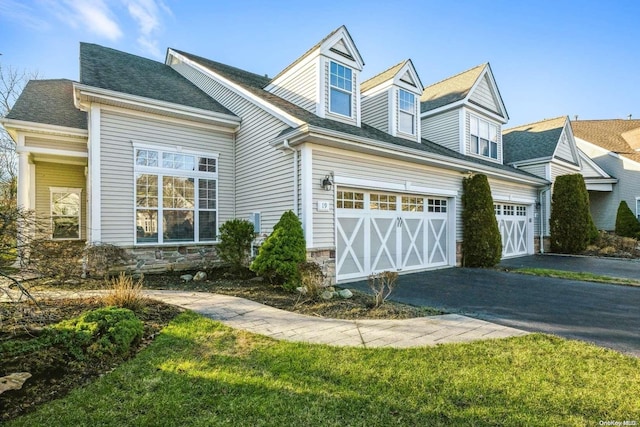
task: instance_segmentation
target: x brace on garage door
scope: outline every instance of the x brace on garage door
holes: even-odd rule
[[[528,254],[527,240],[527,232],[528,226],[527,207],[522,205],[500,204],[494,204],[494,207],[502,239],[502,257],[510,257],[520,255]]]
[[[407,271],[448,265],[448,199],[416,195],[370,192],[356,190],[338,189],[336,203],[337,280],[360,278],[382,271]]]

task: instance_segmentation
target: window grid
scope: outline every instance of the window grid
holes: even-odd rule
[[[501,209],[501,205],[499,204],[494,204],[494,209],[495,215],[501,215],[502,210]]]
[[[513,216],[515,215],[514,206],[512,205],[504,205],[503,208],[503,215],[508,216]]]
[[[516,216],[526,216],[526,207],[524,206],[516,206]]]
[[[410,212],[424,212],[424,198],[420,197],[412,196],[402,196],[402,210]]]
[[[51,212],[51,229],[52,239],[57,240],[77,240],[81,238],[81,189],[57,189],[51,188],[50,192]]]
[[[346,191],[337,191],[336,204],[337,208],[350,209],[364,209],[364,193],[360,192]]]
[[[411,93],[407,91],[400,89],[398,94],[399,98],[398,102],[399,112],[399,116],[398,127],[399,131],[412,135],[415,134],[415,96]]]
[[[443,199],[435,199],[429,198],[427,204],[428,208],[428,212],[437,212],[446,213],[447,211],[447,200]]]
[[[495,159],[498,159],[498,144],[497,127],[493,124],[490,123],[477,117],[471,116],[470,119],[470,149],[472,153]]]
[[[395,211],[397,204],[397,197],[394,195],[370,193],[370,210],[378,210]]]
[[[339,114],[346,116],[351,117],[352,77],[352,70],[344,66],[332,61],[330,65],[330,111]]]

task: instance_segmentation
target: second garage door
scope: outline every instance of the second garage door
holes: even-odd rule
[[[524,255],[528,253],[528,230],[527,223],[528,225],[527,207],[523,205],[503,204],[495,204],[494,207],[502,239],[502,257],[508,257]]]
[[[338,188],[336,202],[336,270],[337,280],[361,278],[382,271],[407,271],[448,265],[448,199],[418,195],[376,192]]]

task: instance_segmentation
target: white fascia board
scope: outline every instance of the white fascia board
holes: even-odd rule
[[[578,172],[581,170],[581,166],[573,164],[557,158],[553,158],[550,163],[553,163],[560,166],[567,168],[572,169]]]
[[[77,106],[82,107],[82,96],[90,97],[98,100],[102,103],[116,102],[122,104],[151,109],[160,113],[179,113],[189,117],[210,121],[223,126],[229,127],[235,130],[240,126],[241,119],[237,116],[209,111],[193,107],[153,99],[95,87],[74,83],[74,89]],[[81,108],[84,112],[89,107]]]
[[[316,61],[318,57],[320,52],[320,48],[308,53],[303,59],[288,70],[283,74],[276,77],[278,78],[273,80],[263,89],[269,92],[278,87],[281,82],[298,73],[302,68],[306,66],[311,62]]]
[[[359,72],[364,68],[364,62],[355,44],[346,30],[346,28],[342,27],[331,37],[323,42],[319,48],[321,54],[330,57],[335,60],[351,67],[355,64]],[[342,39],[351,52],[354,59],[351,64],[348,64],[349,59],[340,55],[334,53],[329,49],[340,40]]]
[[[386,181],[378,181],[367,179],[363,179],[347,177],[337,175],[333,177],[335,185],[340,185],[366,189],[372,189],[393,191],[400,192],[408,192],[414,194],[437,195],[439,196],[454,197],[458,195],[458,191],[441,189],[439,188],[426,187],[413,185],[409,183],[402,184],[385,182]]]
[[[64,156],[71,157],[77,157],[88,158],[88,152],[56,149],[37,147],[25,146],[23,147],[16,147],[16,153],[20,153],[24,152],[29,153],[47,155]]]
[[[490,118],[504,125],[508,122],[508,118],[503,117],[487,109],[475,104],[468,101],[468,99],[465,99],[464,105],[475,112],[475,113],[480,114],[486,117],[486,118]]]
[[[511,194],[506,195],[500,194],[493,194],[492,192],[492,197],[494,201],[501,202],[510,202],[524,204],[532,204],[536,203],[536,198],[531,198],[514,196]]]
[[[582,161],[586,163],[603,177],[606,178],[610,178],[610,175],[607,173],[599,166],[588,156],[582,151],[583,150],[578,149],[578,153]]]
[[[47,124],[17,120],[12,119],[0,118],[0,123],[7,128],[13,129],[23,132],[46,133],[64,136],[81,137],[88,137],[88,130],[67,127]]]
[[[432,153],[427,153],[423,151],[348,134],[313,126],[307,124],[269,143],[278,148],[282,147],[284,139],[288,140],[291,147],[304,142],[309,137],[314,138],[314,143],[320,143],[335,142],[336,146],[347,149],[363,149],[397,157],[415,163],[423,163],[451,170],[457,170],[465,173],[469,171],[473,172],[484,173],[490,176],[509,180],[513,182],[519,182],[541,186],[550,184],[546,179],[524,176],[516,172],[501,171],[485,165]]]
[[[465,105],[465,99],[458,101],[430,110],[420,113],[420,119],[424,118],[439,114]]]
[[[278,108],[261,98],[253,94],[239,85],[227,79],[204,66],[170,49],[169,54],[177,58],[182,62],[201,72],[205,75],[217,81],[225,87],[261,108],[291,127],[301,126],[304,122]]]
[[[420,96],[423,92],[424,88],[417,72],[411,60],[409,59],[402,68],[398,71],[394,77],[395,84],[400,85],[404,85],[407,89],[412,91]],[[417,85],[415,86],[410,85],[404,82],[402,82],[401,78],[405,73],[409,73]]]
[[[509,164],[515,167],[529,166],[546,163],[550,162],[553,158],[548,156],[546,157],[542,157],[533,159],[529,159],[511,163]]]
[[[389,88],[393,86],[393,80],[389,79],[377,85],[372,87],[361,93],[361,96],[373,96],[385,91],[389,89]]]

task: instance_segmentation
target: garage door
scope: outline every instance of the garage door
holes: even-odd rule
[[[336,201],[336,256],[337,260],[336,269],[337,280],[360,278],[382,271],[407,271],[447,265],[448,226],[447,199],[417,195],[371,192],[355,190],[338,189]]]
[[[494,204],[495,211],[502,239],[502,257],[509,257],[528,254],[527,242],[528,240],[527,231],[527,207],[523,205],[501,204]]]

